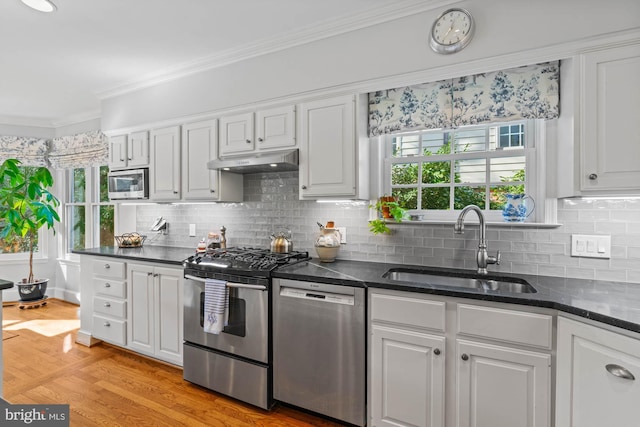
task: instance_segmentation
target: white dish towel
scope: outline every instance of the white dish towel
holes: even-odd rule
[[[204,315],[204,331],[208,333],[219,334],[227,323],[228,309],[228,289],[225,281],[210,279],[205,279],[205,286]]]

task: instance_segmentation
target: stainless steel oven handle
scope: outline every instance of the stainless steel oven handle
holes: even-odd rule
[[[262,285],[240,284],[240,283],[227,282],[227,287],[230,288],[238,288],[258,290],[267,290],[267,286]],[[190,280],[192,280],[204,283],[206,279],[186,274],[184,277]]]

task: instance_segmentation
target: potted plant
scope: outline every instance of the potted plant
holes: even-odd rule
[[[37,244],[38,230],[45,225],[55,233],[54,225],[56,221],[61,221],[55,207],[59,206],[59,200],[47,190],[53,185],[53,178],[49,170],[44,167],[20,167],[20,161],[15,159],[7,159],[0,166],[0,239],[21,239],[29,253],[29,276],[18,283],[20,298],[24,301],[38,300],[44,298],[47,284],[49,279],[34,279],[33,268],[33,254]]]
[[[375,208],[375,209],[381,218],[379,217],[369,222],[369,230],[374,234],[380,234],[384,233],[389,234],[392,233],[384,219],[393,219],[397,222],[401,222],[406,216],[406,210],[400,206],[396,198],[392,196],[385,196],[380,196],[375,205],[369,207]]]

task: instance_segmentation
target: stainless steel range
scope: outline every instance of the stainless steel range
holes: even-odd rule
[[[184,293],[184,379],[191,382],[268,410],[272,404],[272,362],[270,313],[271,299],[271,273],[275,268],[309,259],[308,252],[272,253],[268,250],[252,248],[227,248],[192,256],[183,262],[185,282]],[[205,279],[224,280],[229,291],[228,312],[228,322],[221,333],[217,335],[204,331]]]

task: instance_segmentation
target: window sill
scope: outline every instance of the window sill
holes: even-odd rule
[[[526,228],[536,228],[547,229],[558,228],[562,226],[562,224],[556,223],[546,223],[524,222],[512,222],[490,221],[486,221],[485,224],[489,227],[503,227]],[[448,225],[452,226],[457,222],[454,220],[404,220],[399,223],[394,220],[385,220],[385,222],[389,224],[408,225]],[[477,225],[480,223],[476,220],[469,220],[465,219],[464,224],[467,225]]]

